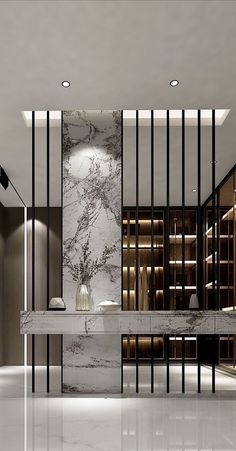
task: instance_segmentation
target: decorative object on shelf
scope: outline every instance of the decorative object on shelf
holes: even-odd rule
[[[120,309],[120,304],[112,300],[106,300],[108,301],[103,301],[99,303],[97,307],[99,311],[106,312],[111,311],[115,311]]]
[[[199,308],[199,303],[197,294],[192,294],[190,298],[189,307],[190,310],[198,310]]]
[[[66,308],[65,303],[63,299],[59,297],[52,297],[49,303],[49,310],[65,310]]]
[[[88,288],[86,284],[82,284],[77,287],[76,296],[76,310],[79,311],[89,311],[91,308],[91,298],[89,293]]]
[[[108,272],[110,276],[113,281],[115,280],[115,275],[117,267],[109,263],[109,259],[113,256],[118,247],[118,240],[110,246],[105,245],[105,246],[100,256],[93,259],[92,256],[93,254],[90,246],[91,232],[89,232],[84,243],[80,245],[81,249],[77,263],[73,264],[69,258],[65,257],[67,267],[73,279],[73,280],[77,282],[76,299],[76,310],[91,310],[93,305],[93,300],[91,286],[91,280],[99,273],[103,271]],[[80,291],[82,291],[83,296],[87,296],[86,304],[86,308],[78,308],[77,304],[80,305],[81,300]],[[86,302],[84,298],[82,302]],[[85,291],[87,288],[87,292]]]

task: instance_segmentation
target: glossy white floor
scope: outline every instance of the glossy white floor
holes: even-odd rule
[[[37,387],[40,392],[33,396],[30,392],[30,370],[28,370],[28,396],[24,396],[24,369],[20,367],[1,367],[0,375],[0,449],[4,451],[40,451],[44,450],[61,451],[119,451],[123,450],[130,451],[136,450],[143,451],[163,450],[167,451],[211,451],[236,450],[236,397],[234,390],[236,386],[236,379],[217,373],[216,380],[217,393],[213,396],[210,392],[210,370],[204,368],[202,378],[204,393],[198,395],[193,393],[196,367],[186,367],[186,379],[189,393],[183,395],[175,394],[165,395],[164,390],[165,373],[163,367],[156,368],[155,375],[158,382],[159,394],[155,397],[135,397],[130,393],[132,397],[112,396],[114,397],[62,396],[57,389],[60,383],[60,371],[53,367],[51,380],[53,390],[49,397],[44,394],[45,376],[43,367],[37,370]],[[171,367],[172,390],[180,391],[180,367]],[[146,393],[149,382],[148,368],[140,368],[140,390]],[[133,369],[129,368],[125,370],[126,391],[133,392]]]

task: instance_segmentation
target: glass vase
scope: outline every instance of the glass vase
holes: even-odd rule
[[[76,310],[79,311],[89,311],[91,308],[91,298],[89,293],[88,288],[86,284],[80,284],[82,285],[78,285],[76,293]]]

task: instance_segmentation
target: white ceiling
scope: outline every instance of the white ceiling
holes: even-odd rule
[[[0,162],[19,191],[26,203],[30,204],[31,165],[30,130],[26,128],[20,112],[24,110],[99,109],[163,109],[227,108],[232,109],[221,130],[219,152],[221,152],[217,168],[217,180],[221,179],[235,162],[236,136],[236,97],[235,93],[236,73],[236,1],[218,1],[23,1],[0,1],[0,8]],[[42,129],[38,134],[41,144],[37,147],[39,172],[37,190],[39,204],[44,202],[45,173],[42,155],[44,134]],[[59,135],[53,137],[53,204],[59,203],[59,182],[58,161]],[[4,198],[0,190],[0,200],[11,206],[15,202],[10,195]],[[70,79],[71,87],[67,89],[60,87],[63,79]],[[170,79],[179,79],[179,87],[171,88],[169,84]]]

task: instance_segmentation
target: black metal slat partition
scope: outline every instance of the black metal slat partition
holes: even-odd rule
[[[47,274],[46,279],[46,287],[45,291],[46,303],[46,310],[49,310],[50,290],[50,272],[51,267],[50,256],[50,179],[50,113],[48,110],[46,113],[46,270]],[[36,179],[36,151],[35,128],[36,124],[35,117],[35,111],[32,111],[32,207],[31,211],[32,233],[32,254],[31,252],[32,264],[32,309],[33,311],[37,310],[36,303],[36,263],[37,265],[36,256],[36,230],[35,226],[36,216],[36,197],[35,193]],[[46,336],[46,388],[48,394],[50,391],[50,336],[48,333]],[[36,392],[36,337],[33,333],[32,338],[32,363],[32,392]],[[62,267],[63,263],[62,222],[62,214],[61,216],[61,296],[62,298],[63,288]],[[63,337],[61,334],[61,369],[62,367],[62,355]],[[62,179],[63,181],[62,172],[62,153],[61,156],[61,189],[62,191]],[[61,144],[63,139],[62,126],[62,121],[63,115],[61,115]],[[61,191],[61,210],[62,212],[62,200],[63,196]],[[61,370],[61,382],[63,373]]]
[[[197,117],[197,163],[198,167],[197,172],[198,172],[197,181],[198,202],[197,213],[197,280],[196,282],[198,298],[202,308],[202,301],[203,291],[202,287],[203,283],[202,270],[203,255],[202,250],[202,245],[203,241],[202,239],[203,229],[202,224],[201,201],[201,110],[198,110]],[[198,337],[197,338],[197,390],[199,394],[201,391],[201,370],[200,347]]]
[[[47,160],[47,274],[46,297],[46,301],[47,305],[46,306],[48,310],[50,295],[50,114],[47,110],[47,122],[46,126],[47,130],[46,132]],[[50,337],[47,333],[47,352],[46,350],[47,358],[47,391],[49,394],[50,388]]]
[[[196,289],[201,309],[203,306],[203,286],[204,282],[203,263],[203,234],[204,210],[201,205],[202,187],[201,175],[202,153],[202,117],[201,110],[197,110],[196,118],[197,134],[196,148],[197,162],[197,207],[186,207],[186,112],[183,108],[181,112],[181,159],[182,175],[181,206],[175,207],[170,207],[170,130],[171,118],[170,111],[166,110],[165,134],[166,138],[165,150],[166,170],[166,205],[164,209],[164,226],[163,233],[164,237],[163,274],[164,289],[163,308],[169,310],[172,297],[170,289],[171,282],[170,255],[171,242],[170,238],[171,232],[171,211],[178,210],[182,229],[180,235],[181,239],[179,248],[181,256],[180,289],[182,296],[182,309],[186,308],[187,293],[186,286],[188,286],[186,260],[187,256],[186,245],[187,211],[193,209],[196,213]],[[155,121],[155,111],[150,109],[150,183],[151,201],[150,206],[145,209],[139,205],[140,196],[139,189],[139,182],[141,165],[139,147],[141,142],[139,136],[140,119],[139,110],[135,111],[135,194],[136,200],[133,217],[128,207],[126,207],[127,215],[127,271],[126,275],[127,289],[127,309],[131,308],[130,299],[130,256],[129,252],[130,242],[130,221],[135,216],[135,244],[134,248],[135,258],[134,309],[139,311],[141,303],[139,297],[139,273],[141,264],[139,247],[140,243],[139,239],[141,223],[139,215],[144,211],[150,211],[151,236],[150,247],[150,260],[151,272],[149,282],[149,310],[156,310],[158,304],[156,292],[156,257],[158,259],[157,242],[155,236],[157,232],[155,220],[158,214],[159,207],[155,206],[154,194],[156,181],[154,176],[155,160],[157,160],[157,146],[154,139]],[[212,208],[212,301],[215,309],[219,308],[219,240],[220,230],[215,228],[219,214],[219,195],[216,201],[213,195]],[[181,385],[182,393],[186,393],[186,364],[189,358],[189,347],[186,335],[182,335],[179,344],[179,361],[181,369]],[[164,347],[163,362],[166,366],[166,392],[170,393],[170,363],[173,357],[173,346],[174,342],[168,333],[164,337]],[[150,357],[147,362],[150,367],[150,392],[155,393],[155,366],[157,362],[156,353],[156,335],[146,337],[150,352]],[[141,335],[137,334],[134,337],[135,391],[139,394],[140,364],[143,350],[142,346]],[[215,193],[215,146],[215,110],[212,110],[211,136],[212,142],[211,150],[212,168],[212,193]],[[196,336],[196,344],[197,392],[201,393],[201,376],[202,354],[200,349],[202,340]],[[217,337],[212,337],[212,392],[215,393],[215,376]],[[124,341],[122,336],[122,392],[123,390],[123,351]],[[123,134],[123,111],[122,113],[122,144],[122,156],[124,151]],[[123,168],[122,170],[122,210],[123,206]],[[127,336],[126,348],[131,337]],[[122,282],[122,295],[124,290],[123,281]],[[122,267],[124,261],[122,256]],[[122,299],[122,309],[124,304]]]
[[[32,220],[32,311],[35,311],[35,111],[32,111],[32,210],[31,214]],[[32,392],[35,393],[35,336],[33,333],[32,338]]]

